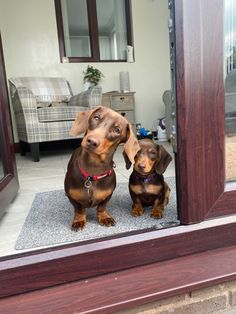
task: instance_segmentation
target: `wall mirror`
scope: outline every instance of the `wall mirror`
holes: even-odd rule
[[[57,9],[57,20],[59,41],[62,48],[60,50],[61,58],[67,57],[70,62],[77,62],[86,60],[103,61],[121,61],[127,59],[127,45],[132,45],[131,32],[130,3],[126,0],[98,0],[94,1],[80,0],[60,0],[55,2]]]

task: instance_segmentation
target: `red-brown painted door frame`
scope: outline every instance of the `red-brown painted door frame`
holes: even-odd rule
[[[17,192],[19,187],[18,183],[17,172],[14,153],[14,147],[10,114],[9,100],[8,96],[6,78],[1,38],[1,33],[0,35],[0,139],[1,158],[3,163],[4,173],[4,177],[0,179],[0,217],[4,212],[4,211],[11,201],[15,196]]]
[[[224,50],[223,18],[224,8],[224,1],[220,0],[213,1],[197,0],[175,0],[176,16],[176,64],[177,72],[176,83],[177,112],[178,126],[178,141],[179,193],[180,219],[182,223],[187,224],[199,222],[209,218],[236,213],[236,183],[225,183],[225,144],[224,115],[225,111],[224,104],[224,77],[223,72]]]
[[[177,75],[176,74],[177,106],[178,155],[177,156],[180,217],[183,224],[195,223],[214,216],[220,216],[224,214],[235,213],[236,202],[235,191],[226,191],[230,185],[225,185],[224,162],[224,104],[223,71],[223,0],[175,0],[176,57]],[[25,254],[0,259],[0,297],[17,294],[79,280],[138,266],[172,259],[214,249],[236,245],[236,223],[220,223],[216,221],[213,227],[202,227],[198,229],[190,229],[182,226],[172,228],[170,233],[165,230],[136,234],[109,239],[104,239],[92,243],[72,244]],[[225,202],[220,201],[225,197]]]

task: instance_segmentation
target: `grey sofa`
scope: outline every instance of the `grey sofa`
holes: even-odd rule
[[[73,95],[69,84],[65,78],[51,77],[18,77],[9,79],[10,91],[11,99],[15,115],[18,135],[21,145],[21,149],[24,155],[24,143],[29,143],[34,161],[39,161],[39,143],[44,142],[72,139],[69,132],[77,112],[86,110],[86,109],[100,105],[102,97],[102,91],[101,87],[91,87],[86,91],[74,96]]]

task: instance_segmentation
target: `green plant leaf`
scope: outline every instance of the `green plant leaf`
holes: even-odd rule
[[[83,81],[92,83],[96,85],[100,82],[101,78],[104,77],[103,73],[98,69],[97,69],[92,66],[88,65],[88,66],[86,70],[87,71],[83,71],[84,77]]]

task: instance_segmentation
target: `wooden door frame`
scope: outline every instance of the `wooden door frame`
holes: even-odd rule
[[[1,33],[0,36],[0,134],[0,138],[3,149],[2,155],[2,159],[5,170],[5,174],[4,178],[0,179],[0,216],[3,214],[6,208],[15,196],[19,188],[17,173],[14,151],[14,144],[12,131],[12,127],[10,115],[10,111],[9,100],[7,89],[6,75],[4,63],[4,57],[2,48]]]
[[[224,58],[223,35],[223,1],[214,1],[214,5],[208,1],[176,1],[176,41],[178,46],[176,51],[177,67],[176,87],[178,127],[178,146],[179,188],[180,216],[181,222],[187,224],[199,222],[207,219],[236,213],[236,182],[230,183],[225,183],[225,130],[224,85],[223,64]]]

